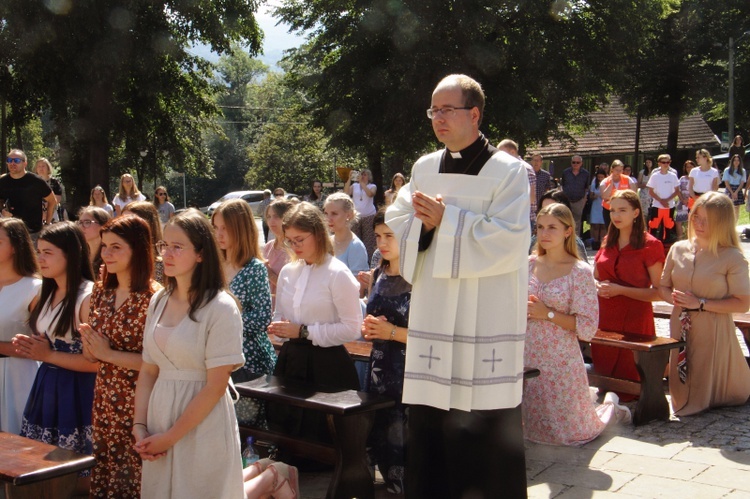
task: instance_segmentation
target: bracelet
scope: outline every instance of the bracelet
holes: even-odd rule
[[[396,327],[394,326],[391,331],[390,336],[390,341],[393,341],[395,338],[396,331]]]
[[[133,426],[137,426],[140,425],[145,427],[146,429],[147,427],[147,425],[143,423],[133,423]]]

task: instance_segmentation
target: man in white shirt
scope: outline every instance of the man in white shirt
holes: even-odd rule
[[[675,223],[674,219],[675,205],[675,196],[681,198],[679,180],[676,174],[670,170],[671,156],[667,154],[662,154],[657,159],[659,169],[654,171],[649,178],[647,185],[650,194],[653,200],[649,215],[650,220],[649,227],[652,235],[663,242],[673,243],[675,239]]]

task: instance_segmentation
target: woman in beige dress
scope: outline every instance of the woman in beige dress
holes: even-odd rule
[[[688,238],[673,245],[667,257],[661,281],[660,293],[663,299],[674,305],[670,323],[671,338],[687,340],[686,348],[672,351],[670,361],[669,388],[675,415],[682,416],[695,414],[713,407],[745,404],[750,396],[750,372],[737,339],[732,314],[746,312],[750,307],[750,279],[747,262],[740,247],[734,224],[733,204],[728,197],[717,192],[710,192],[701,196],[695,203],[689,217]]]

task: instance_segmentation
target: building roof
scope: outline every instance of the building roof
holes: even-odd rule
[[[593,112],[588,116],[595,126],[581,134],[572,134],[577,142],[565,141],[550,137],[547,145],[543,146],[539,145],[529,148],[528,153],[540,152],[545,158],[569,156],[575,154],[586,156],[598,156],[633,153],[635,146],[636,118],[627,114],[623,106],[615,99],[599,111]],[[716,148],[721,143],[702,117],[696,114],[684,118],[680,123],[678,139],[678,149]],[[661,153],[666,149],[669,121],[667,115],[641,120],[641,125],[639,151],[643,153]]]

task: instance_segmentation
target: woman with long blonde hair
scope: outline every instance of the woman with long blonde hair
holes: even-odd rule
[[[669,390],[674,414],[680,416],[695,414],[709,408],[745,404],[750,396],[750,371],[736,337],[732,313],[746,313],[750,307],[750,277],[748,273],[748,263],[741,248],[735,227],[733,202],[725,195],[717,192],[709,192],[699,197],[690,212],[688,226],[688,239],[674,244],[668,254],[659,290],[662,299],[674,305],[670,322],[671,338],[686,341],[686,347],[670,354]]]
[[[581,445],[596,438],[611,421],[629,421],[629,411],[618,403],[616,396],[608,394],[603,405],[596,407],[591,402],[585,365],[581,356],[578,340],[590,341],[596,333],[598,320],[596,287],[590,267],[580,259],[575,240],[575,224],[572,212],[563,204],[550,204],[537,214],[537,252],[529,256],[529,283],[528,316],[524,361],[526,365],[539,366],[542,373],[538,382],[524,383],[523,410],[525,438],[535,442],[558,445]]]
[[[145,201],[146,197],[140,192],[134,180],[133,176],[128,173],[124,173],[121,177],[118,195],[114,197],[113,201],[115,208],[116,216],[122,215],[123,210],[126,205],[132,202],[139,201]]]

